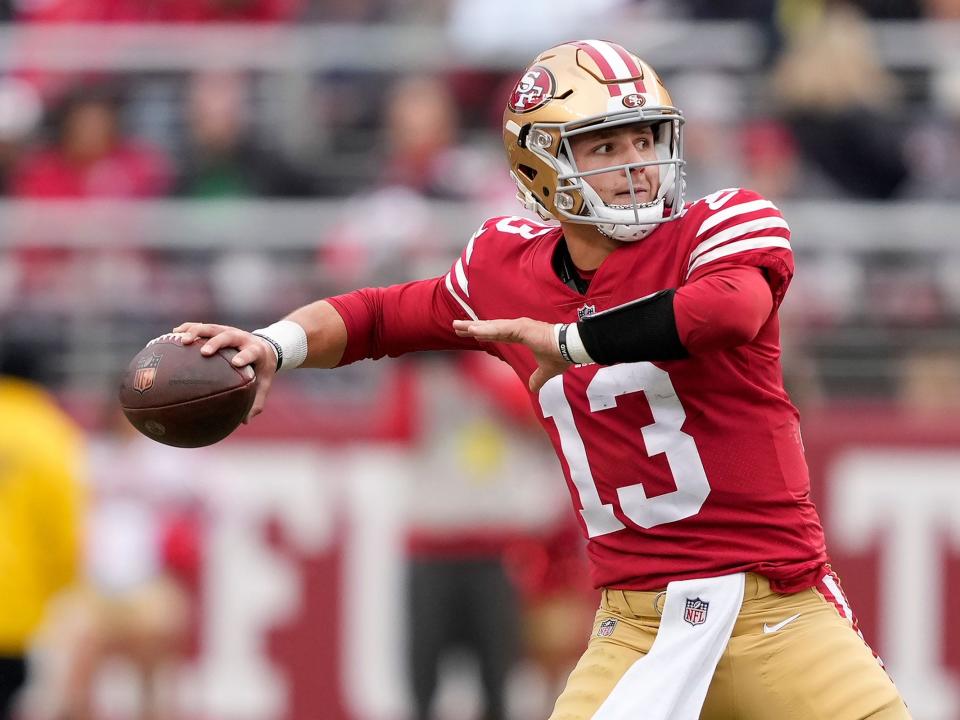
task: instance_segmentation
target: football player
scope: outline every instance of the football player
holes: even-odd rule
[[[602,601],[588,646],[557,702],[551,720],[720,718],[798,720],[910,717],[896,689],[863,638],[828,561],[820,519],[811,501],[797,412],[783,389],[777,312],[794,272],[789,227],[774,204],[753,192],[729,187],[690,203],[684,201],[683,118],[654,69],[635,55],[612,42],[587,40],[559,45],[540,54],[518,81],[505,109],[502,138],[522,203],[546,222],[503,216],[484,221],[445,276],[384,288],[368,288],[310,304],[254,334],[219,325],[185,323],[175,330],[204,340],[203,352],[236,346],[235,365],[255,364],[261,387],[250,417],[260,412],[276,369],[302,366],[326,368],[418,350],[483,349],[508,363],[529,386],[531,401],[557,452],[588,547],[593,579]]]

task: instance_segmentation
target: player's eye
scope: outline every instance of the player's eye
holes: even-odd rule
[[[604,142],[595,146],[592,151],[593,153],[598,154],[606,154],[612,151],[612,144],[608,142]]]

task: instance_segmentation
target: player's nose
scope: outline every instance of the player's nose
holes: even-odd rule
[[[644,155],[642,151],[635,147],[631,146],[623,160],[625,165],[626,164],[630,165],[630,172],[633,174],[638,174],[644,172],[646,166],[638,164],[646,162],[649,158]]]
[[[630,176],[634,183],[639,179],[645,176],[646,166],[640,165],[638,166],[631,166],[629,170]],[[643,162],[642,158],[638,157],[637,159],[630,161],[633,162]]]

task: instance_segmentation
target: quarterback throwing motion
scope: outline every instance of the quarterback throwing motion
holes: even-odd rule
[[[616,43],[585,39],[551,48],[535,58],[515,86],[504,113],[503,142],[521,202],[544,222],[517,217],[492,217],[478,228],[445,276],[384,288],[369,288],[315,302],[254,333],[218,325],[186,323],[175,329],[210,353],[224,347],[237,347],[236,365],[255,364],[261,386],[250,417],[261,411],[276,369],[301,366],[326,368],[419,350],[482,349],[507,362],[528,386],[533,406],[557,453],[584,534],[601,603],[587,648],[556,704],[551,720],[628,719],[854,720],[910,717],[894,685],[859,632],[851,610],[829,566],[820,519],[811,500],[797,412],[782,388],[778,312],[793,273],[789,226],[773,203],[748,190],[726,188],[693,202],[684,201],[683,117],[652,67]]]

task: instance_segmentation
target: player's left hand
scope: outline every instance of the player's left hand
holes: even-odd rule
[[[513,319],[453,321],[453,326],[457,335],[463,337],[471,337],[484,342],[497,342],[518,343],[526,346],[532,351],[539,366],[529,378],[528,384],[531,391],[536,393],[551,378],[564,372],[570,365],[560,354],[555,337],[553,324],[524,318]]]

